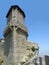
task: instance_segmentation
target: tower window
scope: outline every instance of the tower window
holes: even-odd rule
[[[15,10],[16,8],[17,7],[12,8]]]

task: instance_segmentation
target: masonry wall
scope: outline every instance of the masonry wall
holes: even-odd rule
[[[4,50],[4,65],[10,65],[8,64],[13,65],[14,64],[13,51],[13,41],[12,32],[10,31],[9,33],[11,34],[9,34],[5,37]]]
[[[0,58],[2,58],[3,60],[4,54],[3,56],[4,52],[4,40],[2,39],[0,39]]]
[[[45,56],[45,61],[46,65],[49,65],[49,56]]]

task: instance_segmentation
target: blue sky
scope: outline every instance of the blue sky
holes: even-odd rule
[[[28,35],[29,33],[28,39],[29,41],[33,41],[38,43],[39,47],[39,55],[41,56],[47,54],[45,55],[49,55],[49,0],[1,0],[0,3],[0,38],[3,38],[3,33],[4,29],[6,26],[7,22],[6,21],[6,17],[5,17],[11,5],[15,5],[15,4],[20,6],[22,8],[26,15],[25,22],[26,25],[28,29]]]

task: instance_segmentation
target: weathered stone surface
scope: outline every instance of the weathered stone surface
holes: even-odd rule
[[[37,60],[38,56],[38,50],[39,48],[37,43],[27,41],[28,34],[26,26],[24,24],[24,13],[21,13],[24,11],[20,10],[22,9],[18,10],[19,8],[16,6],[12,6],[12,8],[11,8],[9,13],[8,11],[7,20],[7,26],[4,31],[4,39],[5,37],[4,41],[5,39],[4,46],[4,65],[30,65],[34,64],[34,61]],[[33,48],[32,49],[32,47],[33,47]]]

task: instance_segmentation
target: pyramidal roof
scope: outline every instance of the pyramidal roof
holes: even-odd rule
[[[7,18],[9,14],[12,9],[13,8],[17,8],[23,15],[25,18],[25,14],[23,10],[17,5],[12,5],[14,6],[11,6],[6,16]]]

